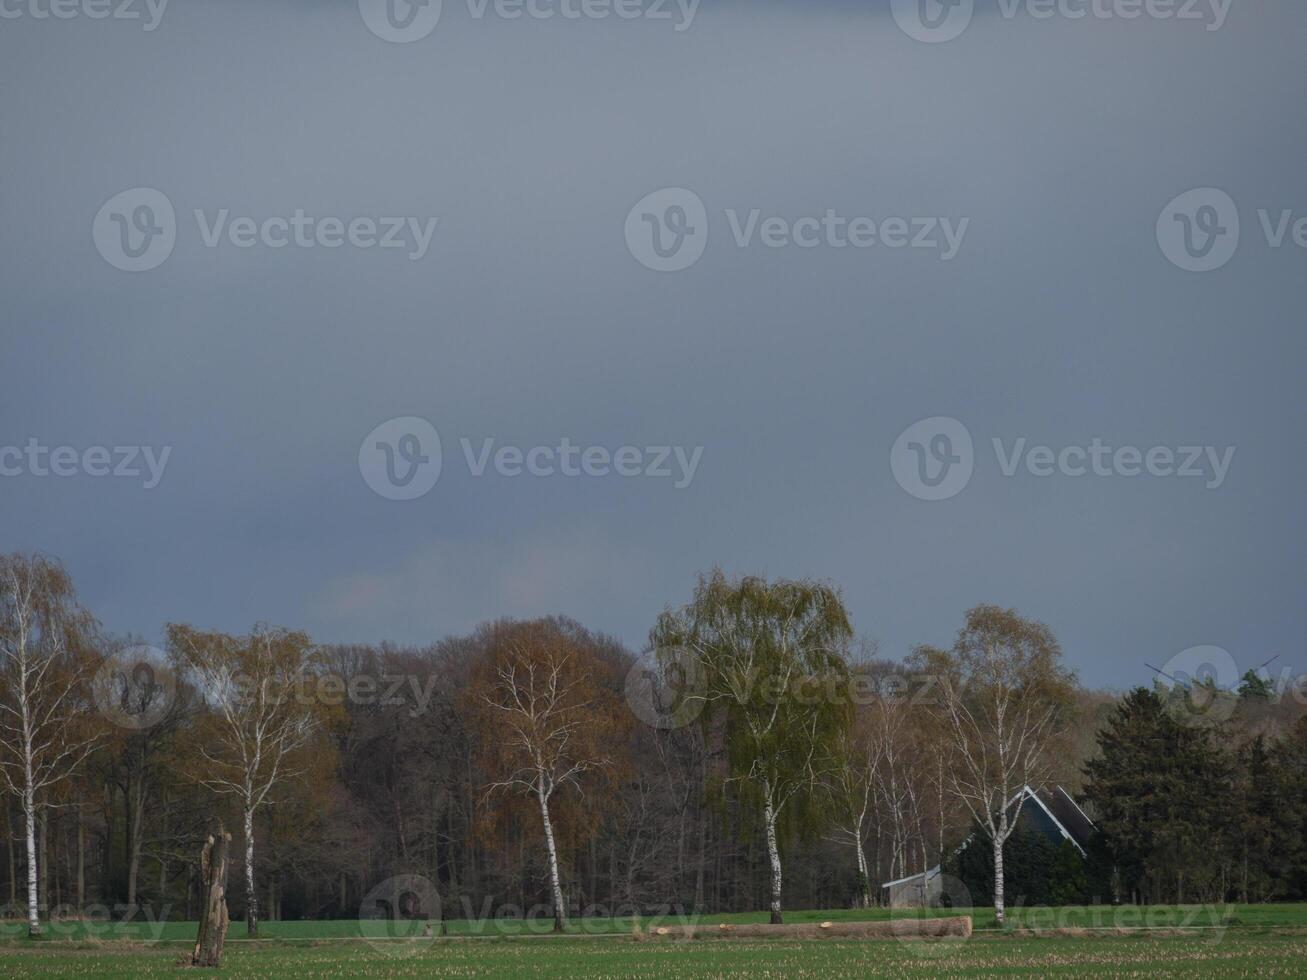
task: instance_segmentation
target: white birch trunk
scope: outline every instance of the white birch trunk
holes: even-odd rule
[[[246,806],[244,813],[245,853],[245,867],[247,910],[246,918],[247,932],[250,937],[256,937],[258,928],[257,897],[255,886],[254,861],[255,850],[254,837],[254,812],[252,807]]]
[[[871,886],[868,866],[860,832],[855,842],[857,861],[861,887],[861,903],[863,908],[871,908]]]
[[[538,795],[547,847],[552,900],[554,905],[554,932],[564,932],[565,922],[563,899],[559,874],[556,845],[548,805],[548,796],[542,791],[538,791]]]
[[[37,936],[41,934],[41,928],[38,895],[38,868],[37,859],[35,802],[30,780],[30,764],[28,768],[29,782],[24,793],[23,802],[27,864],[27,895],[29,936]]]
[[[1004,871],[1003,844],[998,834],[993,837],[995,875],[994,888],[994,906],[996,920],[999,926],[1003,925],[1005,920]]]
[[[771,869],[771,887],[770,920],[772,924],[782,924],[782,868],[779,852],[776,825],[777,816],[769,795],[765,804],[764,813],[766,828],[766,839]]]

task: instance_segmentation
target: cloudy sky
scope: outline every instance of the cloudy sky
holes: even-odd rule
[[[1087,683],[1124,687],[1193,645],[1223,646],[1238,664],[1307,667],[1303,508],[1307,276],[1306,7],[1295,0],[1200,0],[1183,19],[1109,0],[1051,8],[1005,0],[948,8],[885,0],[704,0],[696,7],[650,1],[539,0],[531,8],[458,0],[422,7],[366,1],[137,0],[114,17],[94,0],[66,0],[65,19],[47,16],[50,0],[0,0],[0,550],[41,550],[63,558],[89,607],[112,629],[157,641],[168,620],[241,631],[259,620],[306,628],[320,640],[428,642],[494,616],[566,613],[640,647],[661,607],[686,600],[701,569],[826,578],[843,589],[857,629],[896,656],[920,642],[948,644],[969,605],[996,601],[1048,622]]]

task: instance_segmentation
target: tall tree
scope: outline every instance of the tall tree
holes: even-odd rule
[[[608,668],[598,661],[588,638],[556,621],[542,620],[523,623],[504,622],[491,629],[487,652],[473,670],[466,703],[478,737],[479,763],[490,780],[487,793],[518,790],[532,798],[539,810],[546,852],[555,931],[562,932],[567,923],[559,866],[559,843],[555,825],[554,796],[564,790],[583,795],[588,781],[614,766],[627,719],[614,685],[602,683]]]
[[[258,934],[258,905],[255,869],[255,816],[276,789],[304,774],[310,766],[309,750],[319,743],[332,705],[312,695],[311,681],[323,658],[305,633],[260,626],[246,637],[199,631],[173,623],[168,628],[169,644],[183,670],[189,672],[210,710],[199,718],[193,731],[195,753],[189,768],[190,777],[220,796],[233,796],[239,805],[243,822],[245,855],[246,921],[249,936]]]
[[[857,904],[863,908],[872,905],[871,874],[866,855],[865,840],[874,809],[877,772],[883,753],[883,743],[877,738],[875,722],[869,705],[856,712],[854,723],[839,737],[832,765],[824,783],[832,801],[834,840],[852,847],[856,860],[858,893]]]
[[[38,555],[0,555],[0,780],[20,800],[26,848],[28,930],[33,937],[41,932],[38,884],[40,872],[36,834],[37,811],[43,795],[73,774],[94,748],[102,732],[88,711],[88,686],[96,664],[89,645],[94,621],[78,604],[70,577],[57,561]]]
[[[809,581],[768,581],[752,576],[730,581],[719,569],[700,578],[691,602],[682,609],[664,611],[650,635],[654,649],[679,657],[687,653],[697,661],[706,705],[701,719],[707,727],[720,722],[725,743],[730,777],[742,798],[760,804],[771,873],[771,922],[782,922],[783,871],[780,851],[781,819],[795,813],[795,823],[810,823],[817,814],[811,797],[824,776],[833,770],[840,740],[851,724],[852,706],[848,691],[848,648],[853,633],[841,597],[831,586]]]
[[[1074,689],[1074,674],[1062,665],[1060,648],[1051,630],[1044,624],[1021,617],[1015,610],[983,604],[970,610],[950,654],[942,658],[937,651],[922,654],[923,660],[941,665],[938,684],[940,711],[952,739],[952,763],[949,777],[954,792],[989,836],[994,861],[994,910],[1001,926],[1005,917],[1003,846],[1016,827],[1025,785],[1037,790],[1045,783],[1053,761],[1052,748],[1059,737]]]
[[[1099,737],[1099,756],[1086,764],[1086,794],[1098,813],[1097,827],[1105,834],[1114,865],[1130,899],[1146,903],[1169,900],[1183,902],[1187,893],[1221,898],[1239,860],[1229,843],[1237,833],[1230,820],[1240,809],[1230,761],[1217,742],[1218,730],[1206,724],[1184,724],[1158,693],[1139,687],[1128,694],[1110,715]]]
[[[111,733],[102,745],[108,772],[107,776],[122,793],[125,820],[126,902],[129,908],[137,908],[138,886],[149,818],[163,815],[159,797],[160,784],[165,783],[175,755],[175,736],[189,691],[179,692],[165,652],[130,641],[112,642],[93,683],[96,704],[113,724]]]

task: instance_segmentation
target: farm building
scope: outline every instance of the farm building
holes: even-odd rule
[[[1019,830],[1043,834],[1056,844],[1064,840],[1072,843],[1082,857],[1086,855],[1090,838],[1094,831],[1094,825],[1066,791],[1060,785],[1052,791],[1038,792],[1026,785],[1011,801],[1021,800],[1016,819]],[[885,883],[881,886],[883,904],[892,907],[919,906],[933,904],[940,898],[943,884],[940,867],[936,865],[924,872]],[[957,850],[965,849],[974,840],[974,835],[965,840]]]

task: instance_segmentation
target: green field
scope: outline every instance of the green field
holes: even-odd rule
[[[236,977],[298,976],[357,977],[737,977],[993,976],[1000,973],[1033,976],[1302,976],[1307,970],[1307,905],[1276,905],[1131,909],[1013,909],[1006,932],[994,928],[992,912],[974,910],[978,933],[970,941],[720,940],[636,942],[624,935],[634,926],[632,920],[587,920],[574,924],[571,937],[547,936],[548,922],[449,923],[451,939],[366,941],[358,921],[265,923],[260,942],[243,939],[244,925],[234,922],[221,975]],[[90,977],[127,978],[176,975],[178,960],[194,935],[194,924],[177,922],[154,927],[162,942],[144,940],[151,928],[114,925],[111,935],[96,938],[94,924],[79,931],[70,923],[58,924],[41,942],[12,937],[0,941],[0,974],[9,977]],[[787,922],[889,917],[885,910],[791,912]],[[708,923],[763,921],[760,915],[705,916]],[[16,923],[6,923],[6,935],[13,936]]]
[[[1063,908],[1008,908],[1007,929],[1026,928],[1042,931],[1063,928],[1110,930],[1118,929],[1181,928],[1196,930],[1307,928],[1307,904],[1268,905],[1075,907]],[[125,923],[66,921],[46,924],[47,940],[118,940],[179,942],[195,939],[196,923],[137,921]],[[290,941],[365,939],[362,925],[354,920],[305,920],[260,923],[260,938]],[[457,920],[444,923],[448,934],[455,937],[544,936],[552,931],[552,919],[543,918],[531,920],[487,918],[479,921]],[[787,911],[786,923],[880,920],[922,913],[911,910],[849,910]],[[603,936],[631,932],[640,920],[603,918],[571,919],[570,931],[579,936]],[[706,915],[696,920],[672,917],[642,920],[644,924],[688,922],[717,923],[758,923],[767,921],[765,913]],[[972,916],[976,931],[996,930],[996,922],[991,908],[975,908],[929,914],[964,914]],[[25,937],[25,923],[8,919],[0,924],[0,949],[8,948],[3,943]],[[244,922],[233,921],[228,942],[246,941]],[[372,935],[385,927],[379,922],[367,932]]]
[[[1302,976],[1307,958],[1307,941],[1303,937],[1227,935],[1217,943],[1178,937],[1042,938],[974,938],[935,957],[917,943],[820,941],[710,941],[659,944],[637,943],[628,939],[499,940],[487,942],[444,941],[403,956],[388,955],[365,945],[236,944],[228,951],[221,974],[233,977],[417,977],[421,976],[614,978],[767,977],[850,978],[872,976],[991,976],[1002,973],[1035,976],[1196,976],[1227,977]],[[177,950],[164,947],[115,951],[58,948],[53,945],[30,944],[0,952],[0,971],[7,977],[86,977],[123,978],[177,976]]]

